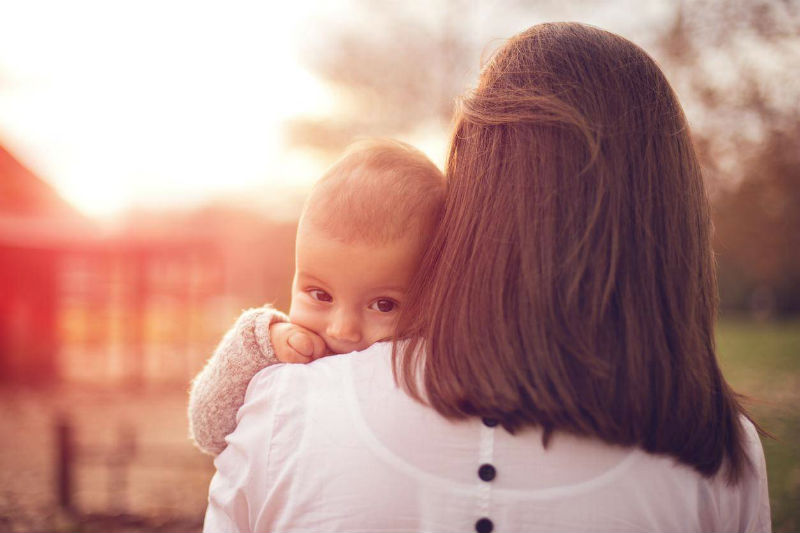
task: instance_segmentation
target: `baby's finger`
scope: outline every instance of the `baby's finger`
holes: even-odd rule
[[[315,353],[315,345],[308,335],[303,332],[295,332],[289,336],[287,342],[291,348],[292,348],[301,355],[307,358],[311,358]]]
[[[286,341],[274,346],[275,355],[278,361],[285,363],[308,363],[312,358],[301,354]]]
[[[322,337],[316,334],[309,332],[308,337],[313,346],[312,358],[315,359],[326,356],[331,354],[331,353]]]

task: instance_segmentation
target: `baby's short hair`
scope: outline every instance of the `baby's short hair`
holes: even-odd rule
[[[309,223],[336,239],[346,242],[363,242],[371,244],[382,244],[413,233],[430,236],[440,217],[445,195],[445,177],[424,153],[408,144],[399,141],[386,139],[368,139],[351,144],[341,158],[331,166],[313,188],[304,208],[300,224]]]

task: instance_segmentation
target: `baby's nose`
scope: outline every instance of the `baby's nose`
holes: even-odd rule
[[[344,342],[355,343],[360,341],[362,336],[361,333],[360,322],[357,317],[353,313],[343,312],[338,312],[329,325],[328,330],[328,334],[330,337]]]

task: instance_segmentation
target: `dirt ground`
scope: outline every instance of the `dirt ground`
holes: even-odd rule
[[[0,500],[0,531],[196,531],[201,529],[209,482],[213,472],[212,460],[194,448],[187,436],[186,405],[187,393],[179,387],[154,390],[125,391],[73,386],[61,386],[48,390],[17,388],[0,388]],[[69,509],[60,504],[58,473],[60,468],[57,426],[65,422],[71,429],[74,444]]]

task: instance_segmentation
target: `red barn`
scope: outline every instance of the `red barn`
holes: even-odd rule
[[[47,185],[0,146],[0,380],[15,382],[50,382],[56,377],[57,327],[57,266],[59,253],[70,239],[91,234],[95,230],[83,216],[65,202]]]
[[[161,381],[186,382],[209,351],[203,318],[223,293],[220,255],[214,243],[200,233],[147,234],[131,231],[106,237],[94,223],[61,199],[57,193],[0,146],[0,382],[42,384],[63,380],[142,384],[154,375]]]

